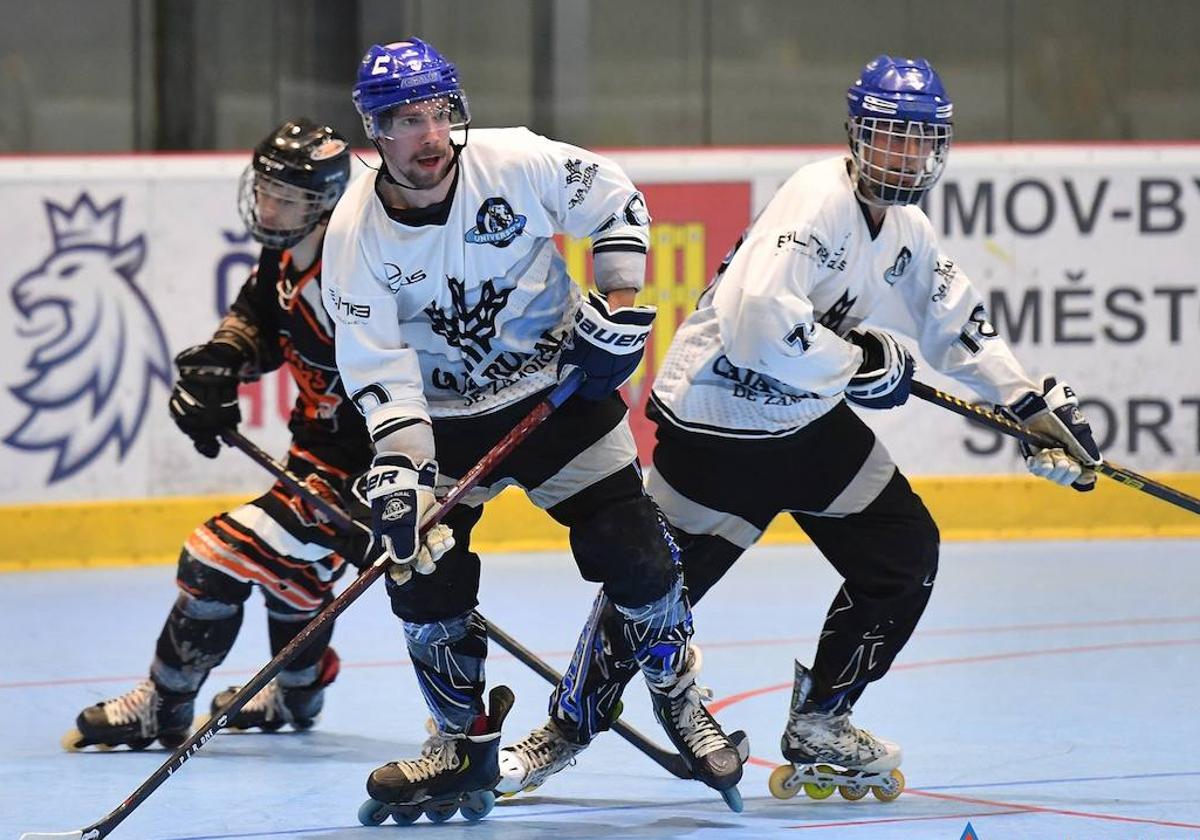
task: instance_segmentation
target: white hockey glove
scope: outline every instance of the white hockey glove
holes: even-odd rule
[[[425,575],[435,572],[437,560],[455,544],[451,529],[441,524],[435,525],[420,539],[420,525],[435,502],[434,491],[438,470],[436,461],[426,461],[416,466],[406,455],[395,453],[377,454],[366,477],[365,494],[372,507],[373,550],[381,549],[383,553],[375,562],[386,559],[393,563],[388,572],[393,582],[400,586],[409,580],[413,571]]]
[[[875,409],[890,409],[904,404],[910,394],[911,384],[915,371],[915,363],[912,355],[887,332],[871,329],[851,330],[846,339],[863,350],[864,360],[845,388],[844,394],[847,400],[863,407]]]
[[[1030,392],[1009,407],[1000,407],[999,412],[1018,422],[1025,428],[1063,444],[1062,448],[1037,449],[1024,442],[1019,445],[1027,467],[1032,474],[1086,493],[1095,488],[1096,472],[1088,467],[1101,463],[1103,459],[1096,443],[1089,423],[1082,413],[1075,392],[1066,384],[1049,377],[1044,380],[1042,393]]]

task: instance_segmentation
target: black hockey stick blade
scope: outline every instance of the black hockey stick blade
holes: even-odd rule
[[[1061,448],[1061,444],[1043,436],[1028,431],[1013,421],[914,379],[911,385],[911,393],[919,398],[940,406],[994,430],[1026,442],[1038,448]],[[1196,514],[1200,514],[1200,499],[1106,460],[1092,468],[1097,472],[1124,485]]]
[[[317,615],[265,666],[236,692],[226,705],[202,723],[192,735],[120,805],[100,820],[84,828],[63,833],[23,832],[20,840],[44,840],[58,838],[77,840],[99,840],[107,836],[172,775],[176,772],[226,725],[238,711],[306,647],[312,639],[352,603],[385,572],[389,564],[382,557],[361,573],[324,609]],[[422,534],[437,524],[461,498],[473,488],[547,417],[573,393],[583,381],[583,373],[574,370],[475,465],[450,491],[443,502],[421,525]],[[240,449],[282,480],[287,476],[289,487],[304,494],[334,520],[346,527],[353,527],[353,520],[336,506],[327,504],[292,477],[259,448],[234,430],[221,434],[227,443]]]

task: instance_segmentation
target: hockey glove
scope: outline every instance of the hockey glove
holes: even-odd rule
[[[209,342],[186,349],[174,358],[180,376],[174,387],[169,402],[170,413],[177,426],[191,438],[196,449],[206,457],[215,458],[221,449],[217,436],[221,430],[236,427],[241,418],[237,394],[238,372],[244,362],[237,349],[226,343]]]
[[[889,333],[871,329],[850,331],[847,339],[863,350],[864,359],[858,370],[851,378],[844,393],[847,400],[863,407],[875,409],[888,409],[900,406],[908,399],[915,370],[915,362],[908,350],[896,341]]]
[[[649,306],[623,307],[610,311],[604,298],[590,291],[575,316],[574,331],[560,355],[558,369],[560,378],[565,375],[565,369],[571,366],[582,368],[587,377],[577,392],[582,398],[599,401],[614,392],[632,376],[642,357],[646,341],[657,310]]]
[[[1063,444],[1063,448],[1038,449],[1022,441],[1019,447],[1030,472],[1061,485],[1085,492],[1094,489],[1097,474],[1090,467],[1102,462],[1102,457],[1094,438],[1090,425],[1082,413],[1075,392],[1065,383],[1060,383],[1053,377],[1044,378],[1042,393],[1030,392],[1009,407],[999,407],[998,412],[1019,423],[1025,428]]]
[[[384,556],[393,563],[388,572],[394,583],[401,585],[408,581],[413,571],[426,575],[435,571],[437,560],[454,545],[453,534],[447,526],[439,524],[430,529],[422,540],[420,536],[420,525],[435,502],[434,491],[438,470],[436,462],[428,460],[416,466],[407,456],[397,453],[382,453],[376,455],[366,478],[366,496],[372,507],[373,552]]]
[[[302,493],[295,493],[282,484],[276,484],[276,489],[287,498],[288,506],[302,528],[321,528],[328,535],[316,540],[328,545],[348,562],[360,569],[370,566],[372,540],[369,528],[370,509],[356,493],[352,482],[314,471],[301,480],[305,489],[348,517],[367,526],[366,531],[359,527],[342,528],[319,506]]]

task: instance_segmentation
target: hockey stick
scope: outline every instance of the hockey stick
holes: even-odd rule
[[[261,670],[238,690],[224,707],[204,722],[166,761],[114,810],[97,822],[75,831],[52,833],[29,832],[21,834],[21,840],[100,840],[108,835],[159,787],[223,728],[237,712],[306,647],[309,642],[353,602],[386,571],[388,564],[383,557],[357,576],[350,585],[316,616]],[[440,521],[458,501],[475,486],[543,421],[573,393],[583,381],[582,370],[573,370],[453,487],[443,502],[421,526],[422,534]],[[235,431],[227,431],[221,435],[229,444],[249,452],[256,447]],[[335,508],[312,495],[315,504],[328,514],[334,514]]]
[[[911,393],[919,398],[940,406],[999,432],[1024,441],[1038,448],[1062,448],[1062,444],[1025,429],[1017,423],[918,381],[912,381]],[[1107,460],[1092,467],[1095,471],[1127,486],[1194,513],[1200,514],[1200,499],[1199,499]]]
[[[301,482],[265,452],[237,432],[225,433],[226,442],[242,451],[295,493],[320,510],[344,531],[353,528],[367,529],[363,524],[355,521],[341,509],[329,503]],[[692,779],[693,775],[682,756],[660,746],[631,726],[618,719],[612,725],[612,729],[668,772],[681,779]],[[492,622],[485,618],[489,639],[555,687],[562,676],[548,664]]]

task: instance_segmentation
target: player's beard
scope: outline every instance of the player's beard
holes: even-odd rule
[[[394,172],[396,180],[409,187],[419,190],[433,189],[444,180],[454,159],[452,147],[448,142],[445,147],[427,147],[411,157],[407,163]],[[425,162],[431,162],[432,166]]]

